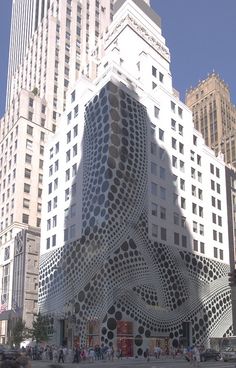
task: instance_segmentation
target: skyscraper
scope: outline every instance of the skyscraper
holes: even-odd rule
[[[180,101],[177,92],[173,89],[170,68],[170,55],[161,32],[161,19],[142,1],[132,0],[120,1],[115,2],[114,18],[100,45],[102,57],[98,66],[98,77],[92,81],[82,77],[67,96],[66,110],[61,116],[59,129],[48,145],[44,169],[45,187],[43,205],[39,290],[40,310],[49,316],[51,336],[58,344],[61,336],[70,346],[75,340],[81,344],[95,345],[101,343],[122,350],[125,355],[142,355],[146,348],[152,349],[157,340],[165,348],[178,347],[183,338],[185,343],[209,343],[209,337],[222,336],[231,325],[231,311],[230,290],[227,284],[229,266],[228,233],[225,170],[225,165],[221,156],[217,157],[205,144],[201,134],[194,128],[189,109]]]
[[[212,73],[204,80],[200,81],[198,85],[188,90],[186,94],[186,104],[193,112],[193,121],[196,129],[201,132],[205,140],[206,144],[214,150],[216,154],[223,153],[224,157],[226,163],[236,167],[236,108],[231,101],[229,88],[225,82],[216,73]]]
[[[87,77],[96,74],[96,64],[92,63],[89,57],[90,50],[94,49],[102,31],[107,27],[112,16],[112,1],[108,0],[95,1],[59,0],[30,2],[21,0],[16,0],[13,4],[8,86],[8,107],[0,125],[0,208],[1,212],[0,231],[0,237],[1,247],[0,274],[2,286],[1,293],[1,304],[6,307],[6,312],[1,314],[0,335],[3,343],[10,338],[9,332],[13,329],[6,321],[16,318],[14,305],[29,327],[37,310],[38,272],[38,260],[43,180],[44,148],[49,136],[55,132],[57,120],[64,108],[65,104],[66,93],[70,85],[82,74]]]

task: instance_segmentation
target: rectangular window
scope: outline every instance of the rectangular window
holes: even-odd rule
[[[182,247],[186,248],[187,246],[187,236],[186,235],[182,235]]]
[[[164,131],[163,130],[159,128],[159,139],[162,141],[164,141]]]
[[[218,258],[218,250],[215,246],[213,249],[214,253],[214,258]]]
[[[179,217],[180,217],[178,213],[174,213],[173,217],[174,219],[174,223],[175,225],[179,225]]]
[[[186,209],[186,199],[182,197],[181,198],[181,207],[182,209]]]
[[[29,178],[30,180],[31,176],[31,170],[30,170],[26,168],[25,169],[25,173],[24,174],[25,178]]]
[[[200,242],[200,251],[203,255],[205,252],[205,244],[202,242]]]
[[[77,172],[77,163],[75,163],[72,167],[72,177],[76,176]]]
[[[156,183],[153,183],[152,181],[151,186],[151,194],[157,196],[157,188],[158,188]]]
[[[28,139],[26,141],[26,148],[32,150],[33,148],[33,141],[32,141]]]
[[[172,147],[173,149],[177,149],[177,140],[176,139],[172,137]]]
[[[204,233],[204,225],[202,224],[199,225],[200,229],[200,235],[202,235],[203,237]]]
[[[164,80],[164,75],[160,72],[159,73],[159,80],[162,84]]]
[[[152,236],[156,238],[158,237],[158,226],[156,224],[152,224]]]
[[[218,234],[219,238],[219,242],[222,243],[223,243],[223,235],[220,231]]]
[[[65,175],[65,179],[66,181],[70,180],[70,169],[67,169]]]
[[[167,237],[167,235],[166,228],[162,228],[161,226],[161,240],[162,240],[166,241]]]
[[[53,235],[52,238],[52,246],[56,246],[56,235]]]
[[[27,214],[22,214],[22,222],[26,224],[30,223],[29,222],[29,215]]]
[[[160,177],[161,179],[165,180],[166,176],[166,171],[164,167],[160,167],[159,169]]]
[[[76,143],[73,147],[73,157],[77,155],[77,145]]]
[[[32,160],[32,156],[28,154],[25,154],[25,163],[31,164]]]
[[[164,187],[160,187],[160,198],[164,200],[166,199],[166,189]]]
[[[30,193],[30,185],[26,183],[24,183],[24,192],[26,193]]]
[[[153,216],[157,216],[158,207],[157,204],[153,203],[151,203],[151,213]]]
[[[196,221],[193,221],[193,232],[197,233],[198,231],[198,225]]]
[[[217,241],[217,231],[215,230],[213,230],[213,240]]]
[[[172,166],[176,168],[177,168],[177,157],[176,157],[172,155]]]
[[[50,238],[47,238],[46,243],[46,249],[49,249],[50,247]]]
[[[176,128],[176,121],[173,119],[171,119],[171,127],[175,132]]]
[[[180,123],[178,126],[179,133],[182,137],[183,135],[183,127]]]
[[[27,134],[32,135],[33,135],[33,127],[29,125],[27,125]]]
[[[175,245],[179,245],[179,233],[174,232],[174,243]]]
[[[172,101],[171,102],[171,108],[172,112],[176,113],[175,112],[176,104]]]
[[[166,208],[164,207],[160,207],[160,218],[164,220],[166,219]]]
[[[25,198],[23,198],[23,207],[25,208],[29,208],[30,204],[30,200]]]
[[[214,173],[214,165],[212,164],[210,164],[210,171],[213,175]]]
[[[156,176],[157,176],[157,164],[156,164],[153,162],[151,162],[151,173]]]
[[[69,149],[66,153],[66,161],[67,163],[70,159],[70,151]]]
[[[220,260],[223,260],[224,256],[223,258],[223,250],[221,249],[219,249],[219,256]]]
[[[193,250],[198,252],[198,241],[194,239],[193,242]]]
[[[159,118],[160,110],[157,106],[154,106],[154,114],[155,118],[159,119],[157,118]]]
[[[180,189],[184,191],[185,191],[185,180],[181,178],[180,181]]]
[[[152,74],[155,78],[157,75],[157,70],[153,65],[152,67]]]
[[[65,191],[65,201],[69,200],[70,195],[70,191],[68,187]]]
[[[151,142],[151,154],[156,155],[157,151],[157,145],[153,142]]]

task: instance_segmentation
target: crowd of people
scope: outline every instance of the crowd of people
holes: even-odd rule
[[[77,346],[72,349],[65,347],[61,346],[59,347],[55,345],[37,346],[37,345],[33,347],[29,346],[25,349],[25,353],[30,359],[35,360],[47,360],[60,363],[71,362],[78,363],[81,361],[86,361],[93,362],[97,360],[111,360],[113,361],[115,354],[113,347],[103,346],[96,345],[95,347],[77,347]],[[119,358],[122,354],[118,350],[116,356]]]

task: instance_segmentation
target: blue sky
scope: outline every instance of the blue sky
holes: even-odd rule
[[[232,100],[236,105],[236,43],[235,39],[236,31],[236,0],[151,0],[151,7],[162,17],[162,28],[164,36],[171,53],[171,69],[175,88],[180,91],[182,100],[184,98],[185,92],[190,86],[195,86],[199,80],[203,79],[214,70],[221,76],[230,87]],[[9,35],[11,8],[11,0],[0,0],[0,117],[4,114],[8,53]]]

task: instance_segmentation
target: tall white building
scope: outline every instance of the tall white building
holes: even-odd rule
[[[11,25],[10,42],[9,51],[8,74],[8,80],[6,100],[6,107],[8,107],[9,98],[8,94],[10,93],[11,87],[12,77],[16,71],[18,67],[22,62],[27,50],[29,43],[34,32],[38,27],[42,20],[44,16],[46,16],[52,0],[13,0],[12,5]]]
[[[14,0],[13,7],[8,85],[8,107],[0,122],[0,209],[1,213],[0,228],[0,259],[1,305],[7,310],[0,315],[0,338],[2,342],[10,341],[13,320],[21,315],[29,327],[37,311],[38,273],[38,260],[43,180],[44,148],[49,136],[55,132],[57,120],[64,108],[67,89],[81,74],[88,75],[96,75],[96,64],[90,60],[89,56],[100,36],[101,32],[105,30],[111,19],[113,10],[113,2],[109,0],[85,1],[70,0],[32,1]]]
[[[125,355],[141,355],[148,346],[151,350],[158,340],[163,348],[177,347],[180,341],[190,344],[194,342],[207,344],[210,337],[222,336],[231,325],[231,311],[230,290],[227,284],[229,265],[228,233],[225,167],[222,157],[218,157],[206,146],[200,133],[194,129],[191,111],[179,100],[178,93],[173,89],[170,68],[170,55],[161,32],[160,18],[141,0],[116,1],[114,12],[114,19],[96,52],[101,59],[97,62],[98,76],[92,81],[82,76],[67,96],[66,110],[61,116],[59,128],[48,145],[44,170],[44,182],[39,291],[40,311],[51,317],[52,338],[58,343],[75,341],[80,343],[113,345],[117,349],[121,349]]]

